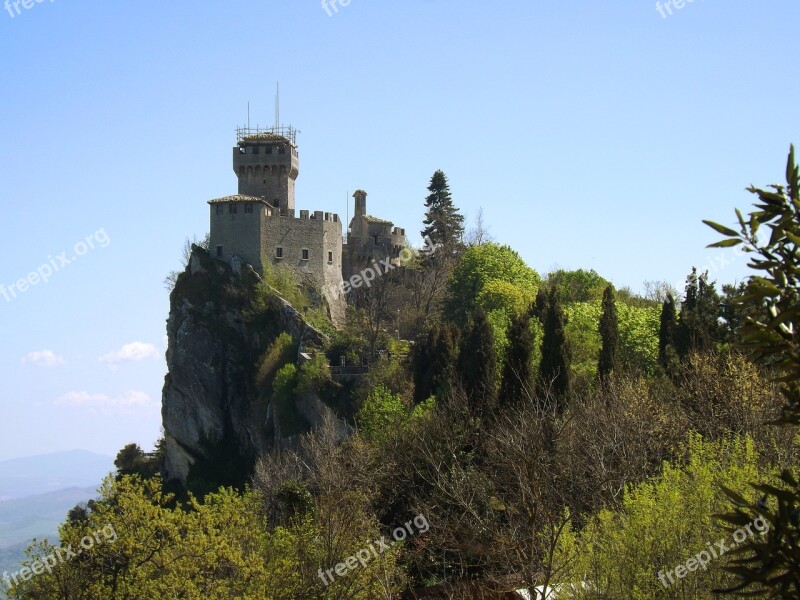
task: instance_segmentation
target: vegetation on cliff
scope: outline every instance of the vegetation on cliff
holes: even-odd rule
[[[212,335],[215,342],[169,375],[187,385],[180,368],[192,366],[238,386],[236,399],[225,388],[221,409],[225,425],[192,468],[191,481],[203,480],[181,496],[167,493],[150,460],[129,446],[118,457],[119,478],[105,482],[100,501],[73,513],[62,528],[62,540],[78,543],[87,533],[112,524],[118,538],[15,587],[17,598],[207,597],[342,599],[421,597],[488,597],[499,590],[556,588],[560,598],[710,598],[722,588],[792,599],[798,595],[798,350],[800,207],[797,170],[790,156],[787,188],[755,190],[760,202],[747,220],[738,211],[741,232],[710,224],[727,238],[719,246],[747,245],[761,274],[742,287],[718,290],[708,274],[691,269],[682,295],[658,284],[647,298],[614,287],[594,271],[557,271],[544,278],[527,266],[513,249],[484,240],[467,242],[444,177],[435,174],[428,203],[432,231],[449,238],[446,256],[413,263],[400,275],[382,278],[352,302],[349,326],[326,337],[308,323],[315,306],[291,295],[301,289],[283,274],[264,283],[247,270],[235,275],[202,254],[176,281],[172,306],[184,306],[170,321],[171,353],[180,335]],[[732,539],[742,550],[715,553],[700,569],[694,557]],[[740,541],[738,532],[758,519],[761,525]],[[29,550],[44,556],[54,550],[43,543]],[[770,230],[768,243],[755,236],[760,226]],[[281,296],[304,307],[296,312]]]

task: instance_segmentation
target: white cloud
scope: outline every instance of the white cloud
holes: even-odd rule
[[[65,361],[63,357],[56,355],[52,350],[44,350],[42,351],[38,351],[30,352],[21,359],[22,364],[31,364],[42,367],[52,367],[63,364]]]
[[[70,392],[59,397],[53,402],[57,406],[63,406],[88,409],[90,413],[108,416],[115,415],[135,415],[148,416],[156,412],[159,407],[146,393],[138,391],[130,391],[115,397],[110,397],[105,394],[91,394],[85,391]]]
[[[148,359],[160,357],[160,353],[154,345],[141,342],[134,342],[124,345],[119,351],[109,353],[99,357],[98,361],[114,365],[126,362],[136,362]]]

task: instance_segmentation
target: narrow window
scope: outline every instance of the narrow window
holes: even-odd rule
[[[216,214],[219,215],[223,214],[224,211],[223,206],[218,204],[215,208],[216,208]]]
[[[307,249],[302,249],[302,260],[309,260],[309,250]]]
[[[219,245],[216,248],[216,253],[217,257],[222,257],[223,255],[223,246]]]
[[[253,149],[253,154],[257,155],[260,154],[260,147],[258,146],[254,146]]]
[[[237,212],[237,204],[233,203],[232,203],[230,204],[229,205],[229,214],[236,214]]]
[[[281,247],[277,247],[276,250],[276,258],[283,258],[283,248]]]
[[[244,208],[244,212],[248,214],[252,214],[253,212],[253,207],[252,203],[246,203]]]
[[[331,264],[333,263],[333,253],[329,251],[328,254],[328,263]]]

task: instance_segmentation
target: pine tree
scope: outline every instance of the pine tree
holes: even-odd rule
[[[464,218],[453,204],[448,182],[446,176],[443,171],[437,170],[432,177],[428,189],[430,193],[425,200],[426,214],[423,222],[425,226],[421,233],[423,238],[430,237],[433,243],[440,246],[446,254],[453,254],[461,247],[464,230]]]
[[[566,337],[566,316],[560,303],[555,288],[552,288],[549,293],[544,328],[542,347],[542,357],[539,372],[540,385],[551,390],[559,403],[559,410],[563,410],[569,395],[570,385],[570,353]],[[540,393],[546,391],[541,388]]]
[[[663,303],[660,320],[659,337],[659,363],[664,369],[669,374],[673,373],[677,357],[674,338],[677,318],[675,300],[671,294],[667,294],[667,297]]]
[[[602,342],[602,346],[598,363],[598,375],[601,381],[606,381],[616,365],[619,336],[617,313],[613,289],[610,285],[605,288],[602,303],[603,312],[600,320],[599,329]]]
[[[492,413],[495,409],[497,398],[497,360],[493,330],[485,312],[479,309],[469,321],[467,325],[467,332],[461,346],[458,362],[458,373],[462,384],[476,415],[480,416]]]
[[[508,345],[504,362],[499,399],[499,403],[504,406],[519,402],[533,393],[533,376],[531,360],[534,349],[534,338],[530,329],[530,321],[532,316],[532,309],[518,315],[513,321],[507,333]]]

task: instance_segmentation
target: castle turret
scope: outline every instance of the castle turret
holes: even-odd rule
[[[237,129],[237,146],[233,148],[233,167],[238,179],[238,194],[265,199],[270,205],[279,209],[282,214],[287,214],[295,209],[295,181],[299,172],[299,157],[296,144],[296,129],[288,128],[257,129],[241,128]]]
[[[355,207],[354,218],[364,217],[367,215],[366,208],[366,202],[367,194],[364,190],[358,189],[353,195],[355,202]]]

